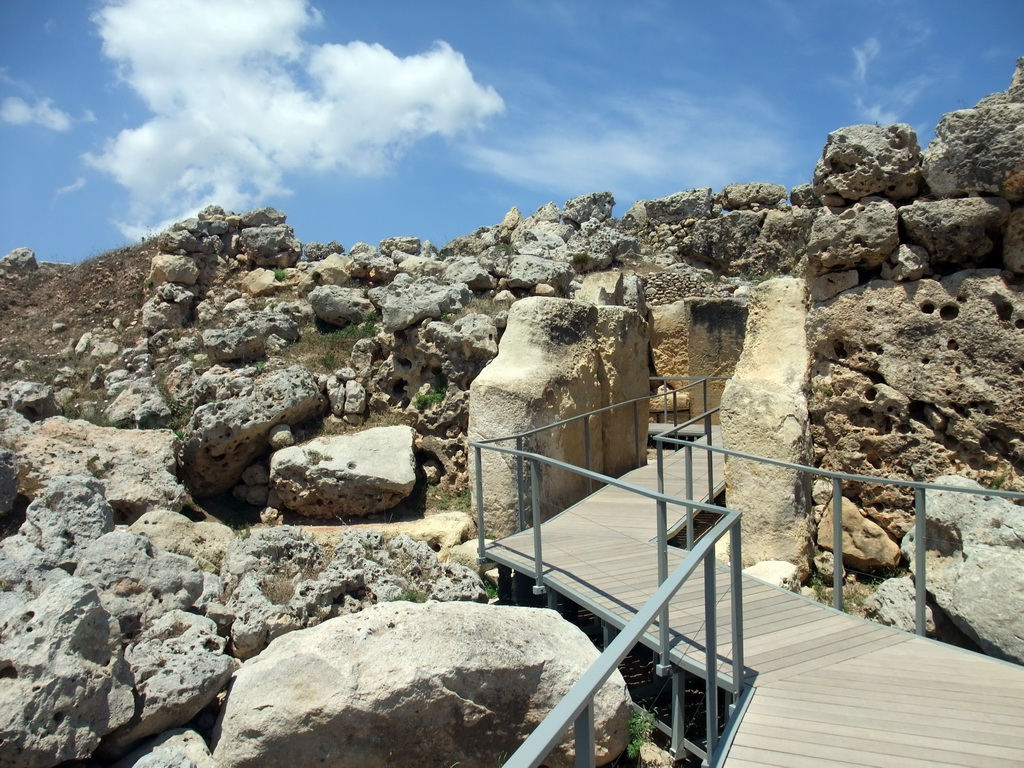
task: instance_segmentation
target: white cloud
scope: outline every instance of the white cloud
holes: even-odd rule
[[[78,177],[75,181],[68,185],[58,188],[55,192],[55,196],[62,196],[72,194],[79,191],[85,187],[87,183],[85,177]]]
[[[288,193],[287,176],[311,170],[370,175],[382,172],[409,145],[429,135],[453,136],[475,127],[504,108],[499,94],[475,81],[462,55],[440,42],[423,54],[400,58],[382,46],[363,43],[313,45],[303,41],[303,32],[320,23],[319,13],[304,0],[180,0],[172,5],[163,0],[116,0],[95,14],[105,54],[118,63],[120,78],[142,98],[154,117],[108,141],[102,153],[85,158],[130,191],[133,222],[121,227],[134,234],[154,220],[183,215],[211,202],[241,210],[271,195]]]
[[[71,119],[69,115],[55,107],[50,99],[37,100],[33,105],[18,97],[8,97],[0,105],[0,120],[17,125],[37,124],[43,127],[60,132],[68,130],[71,126]]]
[[[867,74],[869,65],[877,58],[881,51],[881,47],[879,41],[875,38],[869,38],[861,46],[853,48],[853,54],[855,62],[854,79],[862,83],[866,81]]]
[[[696,98],[677,92],[659,92],[591,104],[588,112],[575,105],[566,105],[565,112],[546,110],[551,117],[544,126],[487,146],[478,145],[469,149],[476,167],[532,188],[571,196],[609,189],[622,199],[633,199],[654,189],[680,190],[693,186],[712,186],[718,188],[730,183],[777,178],[792,171],[794,159],[786,132],[770,106],[753,94]]]

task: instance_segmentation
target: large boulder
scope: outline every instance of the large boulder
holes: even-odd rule
[[[918,201],[899,210],[899,217],[907,242],[926,248],[931,265],[959,265],[967,267],[982,266],[982,259],[993,250],[995,241],[1001,238],[1002,229],[1009,216],[1010,210],[1009,204],[1001,198],[980,198],[973,198],[932,201]]]
[[[676,193],[672,195],[654,200],[638,201],[623,216],[622,222],[627,228],[636,230],[660,223],[680,223],[688,220],[710,218],[721,213],[721,208],[717,203],[711,189],[706,187]]]
[[[19,458],[19,493],[33,499],[50,478],[62,475],[91,475],[102,481],[106,498],[120,518],[130,522],[151,509],[181,510],[185,501],[185,490],[177,480],[175,450],[179,442],[171,430],[125,430],[97,426],[85,421],[54,417],[41,422],[30,423],[9,411],[0,411],[0,443],[14,451]]]
[[[173,415],[171,409],[157,385],[151,378],[139,378],[130,381],[117,395],[105,411],[106,416],[112,425],[122,428],[150,429],[167,426]]]
[[[842,549],[842,559],[845,566],[862,571],[866,571],[896,567],[902,559],[899,544],[880,526],[868,517],[852,500],[844,498],[841,505]],[[831,501],[825,506],[817,528],[817,541],[818,547],[829,552],[833,552],[834,514],[833,505]]]
[[[220,768],[214,762],[207,745],[202,736],[195,731],[181,728],[174,728],[145,743],[114,764],[113,768]]]
[[[196,409],[185,431],[182,453],[182,469],[187,483],[196,497],[212,496],[231,490],[239,481],[243,472],[267,447],[270,431],[279,424],[297,425],[322,412],[326,403],[318,385],[307,370],[298,365],[265,374],[254,382],[251,394],[204,404]]]
[[[525,431],[648,393],[647,324],[634,310],[610,306],[597,307],[577,301],[535,297],[518,301],[510,308],[506,330],[500,342],[498,354],[471,384],[469,440],[485,440]],[[617,475],[638,465],[638,446],[621,436],[633,434],[633,409],[625,408],[591,419],[592,470]],[[483,455],[484,505],[487,512],[487,530],[493,535],[506,535],[517,529],[517,490],[514,459],[486,450]],[[527,439],[524,448],[583,467],[586,463],[582,423],[535,434]],[[539,489],[543,508],[552,514],[584,496],[587,484],[577,475],[550,473]],[[640,414],[641,425],[647,422],[646,410]]]
[[[734,276],[744,271],[746,252],[750,250],[759,237],[761,224],[765,217],[765,212],[743,210],[731,212],[720,217],[698,221],[690,234],[683,242],[680,248],[680,253],[684,258],[710,265],[723,274]]]
[[[26,381],[17,381],[3,387],[3,395],[4,405],[20,414],[31,421],[39,421],[59,414],[60,410],[55,400],[52,386],[43,383]]]
[[[323,285],[310,292],[308,299],[316,316],[321,320],[331,325],[338,326],[361,323],[366,315],[373,312],[373,304],[366,298],[364,290],[352,288],[345,288],[335,285]]]
[[[246,539],[239,539],[229,548],[221,572],[224,588],[223,605],[210,607],[223,624],[223,632],[229,636],[233,655],[244,660],[260,652],[275,638],[382,601],[427,599],[485,602],[486,597],[478,577],[472,571],[453,563],[441,563],[429,545],[400,534],[347,530],[328,544],[334,556],[308,533],[288,525],[258,531]]]
[[[598,656],[588,638],[552,611],[452,603],[419,605],[393,602],[282,637],[236,672],[215,733],[214,759],[221,768],[283,764],[298,768],[323,765],[373,767],[440,764],[487,765],[505,760]],[[631,705],[622,677],[617,672],[599,691],[594,706],[599,766],[611,762],[626,746]],[[572,739],[568,735],[544,762],[553,768],[573,765]]]
[[[1024,664],[1024,612],[1018,602],[1024,588],[1024,510],[1005,499],[945,491],[929,491],[926,496],[926,588],[936,604],[961,631],[991,655]],[[943,476],[936,479],[936,484],[980,490],[977,482],[958,476]],[[922,545],[912,530],[903,541],[903,554],[913,563],[917,547]]]
[[[316,438],[306,443],[283,449],[272,454],[270,470],[270,482],[280,501],[281,505],[304,516],[329,518],[362,517],[376,514],[395,506],[411,493],[416,481],[416,464],[413,449],[414,432],[411,427],[400,425],[374,428],[356,434]]]
[[[857,201],[865,197],[877,195],[893,200],[912,199],[918,192],[921,176],[921,158],[919,142],[913,129],[907,124],[883,125],[856,125],[842,128],[828,135],[822,156],[815,167],[813,182],[813,193],[818,196],[838,196],[849,201]]]
[[[120,636],[116,623],[105,610],[95,589],[80,579],[67,577],[52,585],[36,599],[23,604],[19,609],[0,615],[0,636],[3,642],[0,665],[0,764],[20,768],[47,768],[67,761],[88,759],[99,744],[101,737],[128,721],[134,710],[134,699],[120,645]]]
[[[74,575],[90,584],[98,591],[104,608],[119,622],[121,633],[128,639],[134,639],[167,612],[176,609],[186,610],[193,607],[203,590],[203,577],[196,563],[189,558],[166,552],[154,546],[148,539],[119,528],[90,542],[80,552]]]
[[[463,307],[471,301],[472,295],[465,283],[447,281],[431,277],[426,277],[416,280],[406,273],[397,276],[390,285],[370,290],[370,300],[381,309],[382,327],[385,332],[392,333],[409,327],[426,319],[438,319]]]
[[[754,182],[743,184],[734,184],[726,186],[722,193],[722,207],[727,210],[758,210],[776,207],[785,202],[788,195],[787,189],[782,185],[766,183]]]
[[[205,571],[218,572],[227,549],[236,538],[235,532],[228,526],[212,520],[193,521],[184,515],[168,510],[150,510],[131,525],[130,530],[147,538],[162,549],[191,558]]]
[[[807,317],[808,339],[813,363],[809,405],[817,462],[824,468],[843,472],[926,480],[967,467],[993,482],[1000,478],[1004,488],[1022,489],[1019,458],[1024,452],[1024,403],[1019,396],[1020,360],[1024,359],[1024,298],[994,270],[958,272],[941,280],[927,279],[902,283],[874,281],[843,293],[831,302],[815,306]],[[898,541],[912,525],[913,495],[890,487],[861,484],[849,491],[860,507]]]
[[[822,213],[815,218],[807,245],[808,271],[810,276],[822,275],[829,272],[844,271],[855,268],[872,269],[880,266],[895,253],[899,244],[898,217],[896,208],[888,202],[873,202],[864,204],[859,203],[844,209],[838,213]]]
[[[589,221],[593,220],[599,223],[603,222],[611,218],[615,201],[611,192],[603,192],[601,193],[592,193],[569,200],[564,205],[561,212],[562,220],[573,225],[580,226]]]
[[[722,440],[726,448],[794,463],[809,464],[811,459],[807,406],[804,390],[808,375],[809,359],[804,325],[807,307],[805,281],[794,278],[775,278],[759,285],[751,299],[744,347],[732,379],[727,383],[721,401]],[[727,495],[730,507],[742,511],[742,526],[744,565],[764,560],[785,560],[797,566],[802,580],[808,574],[810,565],[810,498],[801,473],[773,465],[729,457],[726,464]]]
[[[241,230],[239,238],[240,250],[246,262],[251,266],[284,268],[294,266],[301,255],[301,243],[295,238],[291,227],[283,224],[271,225],[248,226]]]
[[[925,151],[923,157],[924,178],[932,194],[943,198],[976,193],[1000,195],[1013,202],[1024,202],[1024,103],[1005,103],[956,111],[943,116],[936,129],[936,138]]]
[[[125,657],[133,679],[137,702],[136,710],[131,720],[106,737],[103,747],[106,753],[118,753],[141,739],[187,723],[209,704],[226,685],[235,667],[233,659],[224,653],[225,640],[217,634],[217,626],[212,619],[173,609],[162,616],[125,650]]]

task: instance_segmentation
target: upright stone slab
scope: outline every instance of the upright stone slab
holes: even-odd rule
[[[810,464],[811,456],[807,404],[803,389],[807,380],[809,362],[804,325],[807,311],[805,281],[788,277],[769,280],[759,286],[751,299],[744,349],[732,379],[728,382],[722,397],[721,423],[724,445],[730,449],[795,463]],[[811,554],[809,481],[796,472],[764,463],[728,458],[726,468],[727,504],[743,513],[742,526],[744,565],[765,560],[785,560],[799,567],[802,578],[808,574]]]
[[[499,346],[498,354],[473,382],[470,396],[469,441],[479,441],[523,432],[617,402],[647,395],[647,325],[635,311],[619,307],[599,307],[571,300],[533,297],[517,302],[510,308],[507,327]],[[485,526],[489,535],[504,536],[518,528],[516,465],[514,458],[491,451],[483,451]],[[622,472],[637,465],[637,453],[632,426],[632,410],[590,420],[592,470]],[[523,448],[582,467],[586,462],[584,428],[581,422],[526,438]],[[580,476],[541,465],[539,496],[543,515],[551,516],[583,497],[587,485]],[[647,422],[646,409],[641,405],[640,424]],[[500,445],[515,448],[514,439]],[[606,452],[605,439],[611,440],[612,447]]]

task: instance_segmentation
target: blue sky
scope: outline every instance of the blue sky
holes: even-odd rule
[[[792,185],[808,182],[829,130],[857,123],[910,122],[926,146],[941,115],[1008,86],[1016,58],[1024,54],[1024,0],[862,0],[856,3],[803,0],[572,2],[509,0],[505,2],[282,0],[0,0],[0,254],[27,245],[43,260],[77,261],[137,239],[214,202],[239,212],[266,205],[282,209],[301,241],[376,242],[386,236],[415,235],[439,244],[499,220],[515,204],[527,215],[542,204],[596,191],[612,190],[620,217],[632,202],[695,187],[761,180]]]

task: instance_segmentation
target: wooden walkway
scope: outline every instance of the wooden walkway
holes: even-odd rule
[[[743,577],[744,680],[755,689],[743,712],[725,763],[729,768],[823,766],[1024,766],[1024,668],[859,619],[749,577]],[[655,504],[608,486],[543,524],[544,582],[617,628],[625,625],[658,586]],[[669,605],[672,663],[704,678],[704,569],[698,568]],[[731,608],[727,568],[717,570],[719,680],[731,681]],[[491,559],[524,574],[533,574],[533,533],[526,531],[491,544],[486,552]],[[681,495],[685,486],[683,451],[666,459],[666,494]],[[696,497],[707,497],[706,452],[697,449],[693,457]],[[654,463],[623,476],[631,483],[655,490],[658,484]],[[686,551],[669,547],[669,569],[680,562]],[[643,642],[657,650],[656,623]],[[685,516],[670,514],[670,524],[681,525]],[[717,459],[713,476],[722,478],[722,463]]]

